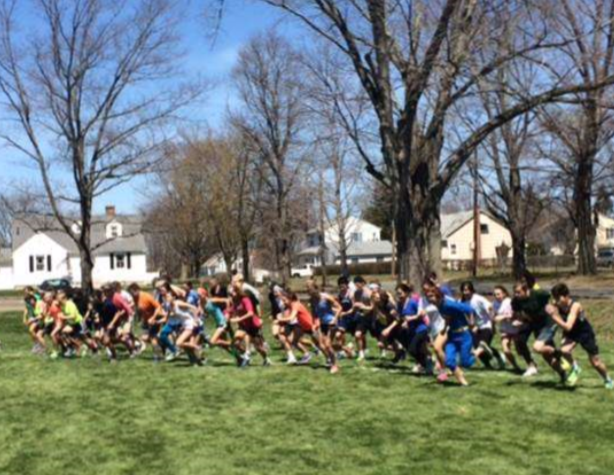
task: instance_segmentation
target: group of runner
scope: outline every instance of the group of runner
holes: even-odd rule
[[[385,290],[377,281],[368,282],[360,276],[351,279],[339,277],[337,295],[325,292],[313,279],[307,282],[305,303],[291,290],[272,283],[268,297],[273,337],[286,356],[285,362],[290,365],[307,365],[318,355],[331,373],[338,373],[340,359],[365,360],[368,350],[367,338],[376,340],[380,358],[391,358],[393,365],[408,359],[414,360],[413,372],[432,375],[443,383],[452,375],[461,386],[469,385],[464,372],[479,360],[484,367],[503,370],[508,367],[527,378],[539,373],[533,353],[540,355],[566,386],[575,386],[581,370],[572,353],[579,344],[584,349],[607,389],[613,389],[614,385],[600,356],[595,334],[582,305],[573,299],[567,286],[559,283],[549,293],[541,289],[530,274],[515,283],[512,294],[503,286],[494,287],[494,302],[477,293],[472,282],[462,282],[458,301],[448,285],[438,283],[436,274],[431,273],[418,289],[406,283],[397,284],[394,293]],[[78,291],[38,292],[31,288],[25,290],[24,322],[34,343],[33,353],[48,354],[52,358],[91,354],[106,355],[112,363],[118,360],[118,348],[123,348],[132,359],[151,346],[154,360],[173,361],[183,352],[192,365],[204,365],[206,349],[217,347],[230,354],[241,368],[251,366],[254,352],[260,353],[264,367],[271,365],[270,350],[263,333],[263,307],[261,293],[237,273],[227,286],[215,279],[195,289],[190,282],[175,286],[169,277],[155,282],[153,293],[146,292],[134,283],[124,290],[118,282],[104,286],[87,300]],[[562,333],[559,347],[554,341],[559,328]],[[493,343],[498,332],[501,351]],[[532,335],[536,338],[531,349],[528,344]]]

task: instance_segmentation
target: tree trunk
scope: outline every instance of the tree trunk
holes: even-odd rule
[[[585,152],[582,156],[578,157],[578,166],[574,186],[574,209],[575,213],[574,220],[576,227],[578,243],[578,253],[577,272],[581,275],[595,275],[597,272],[595,249],[596,230],[593,222],[592,195],[594,153],[592,149]]]
[[[339,226],[339,253],[341,268],[341,275],[344,276],[349,277],[350,273],[349,268],[347,254],[348,245],[347,242],[347,238],[345,232],[345,226]]]
[[[249,247],[249,241],[245,239],[242,239],[241,242],[242,267],[242,272],[246,281],[251,282],[250,256]]]
[[[87,298],[92,295],[94,290],[93,279],[93,271],[94,265],[92,255],[88,247],[87,249],[81,249],[80,253],[81,281],[81,288]]]
[[[512,250],[513,254],[512,259],[512,269],[513,275],[516,280],[521,279],[525,274],[527,269],[526,256],[526,238],[523,232],[511,226],[510,232],[512,240]]]
[[[81,278],[81,287],[86,298],[90,297],[94,292],[93,274],[94,262],[91,247],[91,200],[86,196],[82,196],[80,207],[81,223],[79,240],[78,244],[80,256]]]

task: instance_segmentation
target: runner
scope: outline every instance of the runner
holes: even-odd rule
[[[439,311],[446,323],[447,340],[445,346],[445,361],[446,365],[454,375],[461,386],[469,386],[463,371],[461,368],[469,368],[474,365],[475,360],[472,349],[473,343],[472,337],[470,329],[474,323],[474,312],[471,306],[465,303],[457,302],[447,299],[438,287],[432,287],[428,291],[426,296],[429,302],[437,307]]]
[[[327,356],[327,362],[331,367],[332,373],[332,367],[337,366],[337,359],[335,350],[333,344],[336,317],[341,311],[341,307],[337,301],[330,295],[321,291],[319,286],[313,281],[308,288],[309,294],[319,330],[320,340],[320,347],[326,349],[325,353]]]
[[[520,330],[518,338],[521,343],[520,348],[527,347],[530,336],[534,333],[535,339],[533,350],[540,355],[559,376],[563,383],[567,376],[560,363],[561,354],[555,345],[554,339],[557,326],[551,315],[552,309],[550,305],[550,294],[540,289],[531,289],[526,282],[520,281],[515,285],[512,306],[516,318],[523,320],[525,324]],[[537,374],[537,369],[534,363],[530,363],[523,376],[528,377]]]
[[[145,350],[147,343],[151,343],[154,347],[154,353],[159,343],[158,336],[161,330],[159,319],[163,311],[162,306],[153,296],[148,293],[142,291],[138,284],[134,283],[127,288],[135,304],[136,316],[140,322],[142,333],[140,340],[142,344],[139,350],[139,354]]]
[[[571,387],[576,385],[579,373],[576,365],[574,365],[573,352],[577,345],[581,346],[588,355],[591,364],[602,378],[606,389],[610,390],[614,389],[614,384],[605,365],[599,355],[599,349],[593,328],[586,316],[586,312],[579,302],[574,301],[566,284],[562,283],[557,285],[550,291],[556,304],[552,316],[557,325],[563,329],[563,335],[561,351],[564,359],[571,370],[565,383]]]
[[[432,372],[432,363],[429,357],[427,348],[429,340],[428,329],[423,317],[420,313],[418,307],[418,299],[413,296],[414,290],[412,286],[402,283],[396,286],[397,298],[397,312],[400,318],[401,326],[399,334],[399,338],[406,352],[410,354],[418,364],[413,369],[413,373],[419,373],[425,371],[427,374]]]
[[[492,341],[494,337],[493,318],[493,307],[489,300],[482,296],[476,293],[473,283],[469,281],[462,283],[460,287],[461,295],[461,301],[468,304],[473,308],[476,318],[476,324],[473,329],[473,343],[475,356],[488,368],[492,368],[491,362],[492,358],[496,359],[500,370],[505,368],[505,361],[498,351],[492,347]]]
[[[175,343],[176,347],[181,348],[187,355],[192,366],[202,366],[203,364],[201,347],[194,342],[194,330],[197,325],[197,321],[199,312],[198,308],[184,301],[178,299],[174,292],[167,288],[163,308],[167,315],[168,322],[165,326],[173,330],[176,334],[176,339]],[[169,338],[163,329],[164,338]],[[176,355],[176,350],[173,354],[173,358],[169,358],[171,361]]]
[[[240,280],[237,280],[231,290],[231,304],[229,310],[230,322],[237,324],[239,328],[234,335],[234,345],[242,352],[239,363],[240,367],[248,367],[251,361],[250,348],[250,343],[253,343],[256,349],[263,359],[263,366],[270,366],[270,362],[267,351],[264,338],[262,334],[262,322],[251,300],[243,291],[243,287]]]
[[[497,285],[494,289],[494,297],[493,310],[495,315],[494,320],[499,325],[499,329],[501,334],[501,343],[504,355],[508,362],[513,368],[515,372],[522,374],[522,370],[518,364],[512,349],[512,345],[516,345],[518,340],[519,324],[514,320],[511,300],[509,293],[505,287]]]
[[[297,346],[303,353],[303,358],[297,363],[302,365],[307,364],[311,361],[311,354],[309,350],[300,340],[303,335],[309,338],[313,344],[325,355],[330,363],[330,374],[336,374],[339,370],[334,352],[330,345],[324,345],[319,329],[317,327],[317,322],[309,311],[299,300],[298,296],[293,291],[285,291],[282,297],[284,305],[287,309],[282,319],[290,321],[296,319],[298,323],[297,330],[298,334],[296,340]]]

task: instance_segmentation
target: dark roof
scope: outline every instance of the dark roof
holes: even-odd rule
[[[355,257],[380,256],[388,256],[392,255],[392,242],[385,240],[379,241],[357,242],[352,242],[348,245],[347,254],[348,258]],[[300,256],[311,256],[320,254],[320,246],[315,246],[304,249],[297,254]],[[327,250],[333,253],[336,259],[339,255],[339,250],[336,244],[329,243],[327,246]]]
[[[92,217],[92,237],[91,241],[95,256],[119,252],[146,253],[147,247],[142,230],[142,221],[140,217],[129,215],[117,215],[111,219],[104,215]],[[66,249],[70,255],[79,255],[78,249],[72,238],[64,231],[53,217],[47,216],[33,215],[14,219],[12,224],[13,250],[17,249],[37,233],[43,233],[62,247]],[[106,228],[108,224],[116,222],[122,226],[122,237],[111,239],[106,239]]]

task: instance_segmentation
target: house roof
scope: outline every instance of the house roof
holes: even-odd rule
[[[347,257],[387,256],[392,255],[392,242],[385,240],[380,241],[353,242],[348,245],[347,253]],[[312,256],[319,255],[320,251],[320,246],[314,246],[302,250],[297,254],[300,256]],[[327,246],[327,251],[332,253],[336,259],[339,255],[339,250],[337,245],[328,243]]]
[[[473,210],[472,210],[449,214],[441,214],[441,229],[442,239],[447,239],[459,229],[469,222],[472,221],[474,214]]]
[[[94,250],[94,255],[102,255],[121,252],[146,253],[147,249],[145,238],[142,232],[142,222],[138,216],[124,215],[117,215],[110,219],[103,215],[92,217],[91,243]],[[62,247],[67,250],[70,255],[80,255],[77,246],[71,237],[64,231],[53,217],[47,216],[34,215],[15,219],[13,223],[13,250],[17,249],[37,233],[43,233]],[[114,221],[122,226],[122,236],[111,239],[106,239],[106,226]]]
[[[388,256],[392,255],[392,242],[385,240],[380,241],[360,242],[353,242],[348,246],[347,253],[348,257],[384,256]]]
[[[12,249],[10,248],[0,248],[0,266],[7,265],[11,265],[12,261]]]

